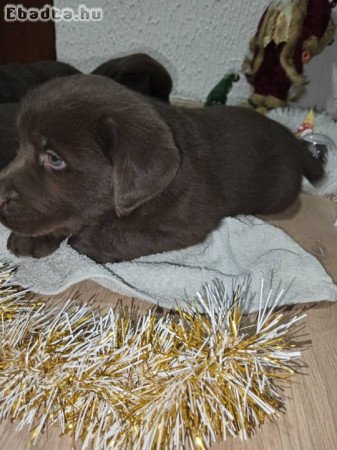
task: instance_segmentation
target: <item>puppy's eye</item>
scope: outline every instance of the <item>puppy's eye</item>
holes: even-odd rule
[[[40,157],[40,161],[43,166],[50,167],[56,169],[63,169],[66,165],[65,161],[60,157],[53,151],[49,149],[45,151],[45,153]]]
[[[64,162],[57,154],[51,151],[47,151],[46,154],[51,165],[58,167],[62,165]]]

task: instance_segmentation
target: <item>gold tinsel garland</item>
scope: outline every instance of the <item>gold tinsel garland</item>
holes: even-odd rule
[[[0,273],[0,306],[1,334],[0,373],[0,419],[18,420],[18,428],[29,427],[32,431],[32,444],[36,443],[41,435],[51,425],[72,436],[74,442],[82,448],[147,449],[209,448],[211,443],[232,436],[248,437],[268,417],[272,418],[284,409],[284,397],[279,383],[287,379],[297,371],[300,352],[294,336],[297,322],[304,316],[290,318],[275,310],[281,294],[276,299],[270,309],[271,295],[263,302],[263,286],[261,290],[260,310],[255,321],[250,321],[242,315],[242,297],[237,293],[229,296],[220,283],[208,285],[184,311],[180,309],[159,318],[153,310],[142,316],[135,316],[125,309],[109,310],[105,315],[91,305],[80,305],[71,300],[61,306],[37,300],[35,296],[10,284],[13,269],[1,264]]]

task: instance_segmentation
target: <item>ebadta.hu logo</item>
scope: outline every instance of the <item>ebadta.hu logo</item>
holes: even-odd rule
[[[27,8],[20,4],[6,4],[4,7],[4,20],[7,22],[26,22],[24,21],[36,22],[40,21],[45,22],[52,21],[56,22],[61,21],[78,21],[82,22],[91,21],[99,21],[103,20],[103,9],[101,8],[90,7],[90,8],[83,4],[78,6],[77,11],[69,7],[60,8],[49,5],[45,5],[41,8],[31,7]]]

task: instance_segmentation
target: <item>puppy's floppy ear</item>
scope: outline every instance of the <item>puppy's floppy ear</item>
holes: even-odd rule
[[[110,138],[110,158],[112,158],[114,198],[116,212],[119,217],[126,216],[143,204],[152,199],[164,190],[174,178],[178,170],[180,162],[180,156],[179,151],[174,142],[172,133],[163,120],[154,112],[145,111],[144,116],[131,114],[127,116],[123,113],[123,118],[119,117],[118,119],[109,117],[105,119],[105,128]]]

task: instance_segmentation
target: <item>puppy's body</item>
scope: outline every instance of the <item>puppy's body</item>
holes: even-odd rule
[[[0,65],[0,103],[19,102],[24,95],[31,89],[45,82],[57,77],[67,76],[80,73],[78,70],[68,64],[51,60],[46,60],[28,64],[10,63]]]
[[[101,77],[93,76],[77,76],[64,80],[53,81],[39,88],[24,100],[18,123],[22,143],[17,158],[0,176],[0,194],[5,203],[0,210],[0,220],[14,231],[9,242],[9,248],[18,255],[44,256],[54,250],[63,238],[70,236],[69,242],[74,248],[99,262],[128,260],[144,255],[181,248],[198,243],[217,227],[223,217],[241,214],[267,214],[282,210],[294,200],[300,188],[302,173],[318,164],[315,160],[307,160],[305,168],[301,145],[287,129],[257,113],[241,108],[221,106],[196,110],[172,107],[161,102],[153,102]],[[41,164],[49,147],[65,161],[63,170]]]

